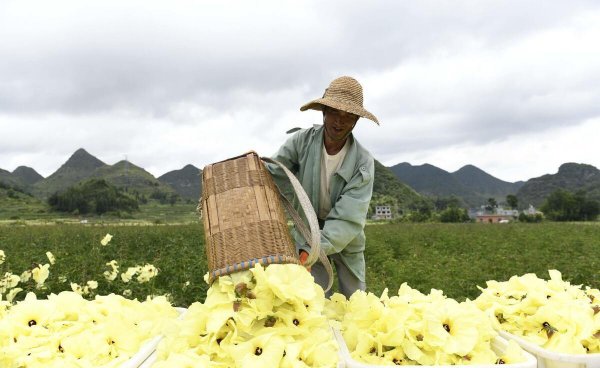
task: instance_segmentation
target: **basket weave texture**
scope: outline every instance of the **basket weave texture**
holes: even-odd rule
[[[204,168],[202,181],[203,187],[201,201],[205,234],[205,243],[209,272],[209,282],[213,281],[216,277],[247,269],[258,263],[264,264],[279,263],[298,263],[294,245],[290,235],[283,209],[280,203],[279,192],[270,174],[266,169],[259,156],[254,151],[247,154],[209,165]]]

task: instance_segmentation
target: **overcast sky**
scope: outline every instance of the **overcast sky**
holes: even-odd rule
[[[525,180],[557,171],[562,162],[580,162],[600,166],[600,1],[542,0],[403,1],[122,1],[0,0],[0,168],[11,171],[21,165],[32,167],[45,177],[53,173],[80,147],[110,165],[126,158],[157,176],[192,163],[198,167],[252,150],[269,157],[286,140],[286,130],[322,122],[319,111],[299,112],[300,105],[319,97],[332,79],[345,74],[355,77],[364,87],[365,107],[379,118],[380,126],[361,118],[354,132],[357,139],[386,167],[406,161],[414,165],[429,163],[451,172],[470,163],[505,181]]]

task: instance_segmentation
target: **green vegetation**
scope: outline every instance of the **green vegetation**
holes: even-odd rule
[[[444,210],[440,213],[440,221],[444,223],[450,223],[469,222],[470,220],[466,210],[462,208],[454,207],[449,207]]]
[[[518,199],[515,194],[510,194],[506,196],[506,202],[510,209],[517,209],[518,207]]]
[[[533,272],[546,279],[548,269],[559,269],[567,281],[600,288],[600,226],[594,223],[556,223],[489,225],[485,224],[419,224],[403,223],[367,226],[367,284],[370,292],[381,293],[386,286],[393,294],[403,282],[424,292],[434,288],[443,290],[448,296],[461,300],[476,297],[479,292],[476,285],[484,286],[487,279],[506,280],[511,276]],[[0,266],[0,272],[10,271],[19,274],[36,263],[41,264],[48,263],[44,252],[51,251],[57,259],[56,264],[51,267],[47,290],[37,290],[41,294],[70,290],[70,282],[84,284],[91,279],[99,282],[98,294],[121,293],[128,288],[134,297],[143,298],[148,294],[171,294],[175,305],[186,306],[195,301],[204,299],[207,286],[202,278],[207,271],[202,225],[197,222],[189,225],[159,226],[101,226],[79,225],[29,226],[0,226],[0,249],[4,250],[7,257],[5,263]],[[159,268],[159,275],[150,284],[125,283],[118,279],[109,283],[101,274],[109,268],[104,264],[114,259],[119,263],[121,273],[129,267],[150,263]],[[99,244],[106,232],[115,236],[105,248]],[[67,277],[67,282],[60,282],[59,276]],[[35,290],[33,283],[28,285],[29,290]]]
[[[547,218],[557,221],[591,221],[595,220],[600,212],[600,203],[595,200],[591,200],[587,198],[585,192],[581,191],[573,193],[560,189],[553,192],[545,201],[541,208]]]
[[[108,212],[123,211],[129,212],[138,210],[138,204],[137,200],[124,193],[122,190],[110,184],[105,179],[92,179],[71,187],[61,193],[56,193],[49,197],[48,202],[52,209],[56,211],[80,214],[85,214],[92,213],[100,215]]]
[[[48,206],[24,191],[20,188],[0,182],[0,219],[18,220],[23,218],[34,217],[38,218],[46,215]]]
[[[70,282],[85,285],[87,281],[94,280],[98,282],[97,294],[122,293],[127,289],[132,291],[132,297],[142,299],[151,294],[155,295],[168,293],[173,296],[173,303],[178,306],[186,306],[196,300],[204,298],[207,286],[202,279],[207,270],[206,259],[204,255],[202,226],[198,224],[183,226],[90,226],[76,225],[36,226],[0,226],[0,247],[6,254],[5,263],[0,265],[0,272],[9,271],[19,275],[34,264],[44,264],[49,262],[45,254],[48,250],[56,257],[56,263],[50,267],[50,276],[46,282],[47,290],[36,290],[33,281],[18,287],[44,295],[71,289]],[[104,279],[103,272],[111,269],[105,264],[112,260],[117,260],[120,272],[125,272],[127,268],[149,263],[159,268],[159,273],[150,283],[140,284],[134,280],[126,283],[119,278],[111,282]],[[114,236],[107,246],[103,246],[99,243],[108,232]],[[25,295],[21,293],[16,299],[22,299]],[[63,277],[67,280],[60,282]]]
[[[518,221],[526,223],[537,223],[542,222],[544,216],[540,213],[532,214],[527,214],[523,212],[521,212],[518,217]]]
[[[370,290],[378,293],[387,286],[391,293],[396,291],[403,282],[426,293],[432,288],[441,289],[448,295],[457,299],[474,298],[480,293],[475,285],[485,286],[485,280],[506,280],[511,276],[532,272],[547,279],[547,269],[557,269],[562,272],[565,279],[577,284],[583,284],[598,288],[600,284],[600,225],[593,223],[572,223],[510,224],[496,225],[471,223],[467,224],[395,224],[366,227],[367,245],[366,251],[367,267],[367,284]]]
[[[406,185],[399,181],[391,170],[375,160],[375,178],[373,190],[373,196],[370,205],[370,213],[374,212],[375,206],[382,205],[389,205],[392,209],[392,213],[396,214],[410,212],[421,212],[425,211],[429,214],[432,208],[432,204],[430,200],[422,196]]]

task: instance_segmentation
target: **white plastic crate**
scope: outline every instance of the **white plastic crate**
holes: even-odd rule
[[[121,368],[137,368],[141,366],[154,352],[160,341],[161,341],[164,336],[160,335],[156,336],[143,344],[139,351],[128,360],[119,366]],[[182,318],[185,313],[188,310],[184,308],[176,308],[180,314],[178,318]]]
[[[518,343],[521,347],[535,356],[536,356],[538,363],[536,368],[600,368],[600,353],[590,354],[571,354],[552,352],[522,338],[504,331],[499,331],[499,334],[506,339],[511,339]]]
[[[336,330],[334,332],[340,346],[340,351],[344,358],[346,368],[380,368],[383,366],[375,365],[371,365],[364,363],[358,362],[352,358],[340,331]],[[524,362],[513,364],[506,365],[511,368],[536,368],[536,364],[537,364],[535,356],[525,351],[524,354],[526,359]],[[500,353],[506,349],[508,342],[504,339],[500,337],[496,337],[492,342],[492,348],[496,353]],[[448,368],[458,368],[462,367],[469,368],[498,368],[498,364],[488,364],[486,365],[444,365],[434,366],[437,368],[447,367]],[[408,365],[403,367],[423,368],[425,366],[417,365]]]

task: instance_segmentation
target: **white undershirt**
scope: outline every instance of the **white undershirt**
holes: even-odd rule
[[[340,168],[348,149],[348,139],[345,144],[339,152],[334,155],[329,155],[326,150],[325,146],[323,144],[321,160],[321,179],[319,205],[318,218],[323,220],[326,218],[332,207],[330,193],[330,187],[331,179],[335,172]]]

